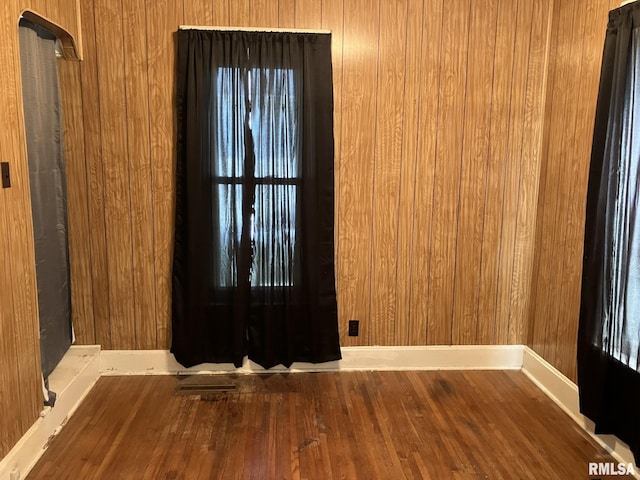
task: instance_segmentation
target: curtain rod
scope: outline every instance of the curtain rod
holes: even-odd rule
[[[188,30],[192,29],[196,30],[219,31],[236,31],[259,32],[295,33],[329,34],[331,34],[331,30],[305,29],[293,29],[277,28],[255,27],[239,27],[217,26],[202,26],[180,25],[179,30]]]

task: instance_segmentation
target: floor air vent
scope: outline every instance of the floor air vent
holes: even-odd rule
[[[216,393],[221,393],[236,392],[237,390],[236,385],[232,383],[222,383],[219,378],[213,378],[209,376],[189,376],[179,381],[175,389],[175,395],[202,395]]]

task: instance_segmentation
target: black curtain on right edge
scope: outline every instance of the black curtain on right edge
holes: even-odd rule
[[[613,434],[629,445],[635,456],[636,462],[640,461],[640,207],[640,69],[640,1],[611,11],[605,41],[593,141],[587,201],[585,241],[578,349],[578,380],[581,412],[595,422],[595,433]]]

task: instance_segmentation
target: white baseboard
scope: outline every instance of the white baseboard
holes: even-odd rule
[[[100,346],[72,346],[56,368],[49,378],[49,389],[57,394],[55,408],[45,407],[40,416],[7,455],[0,462],[0,480],[16,480],[24,478],[47,448],[51,440],[61,429],[100,377],[99,364]]]
[[[243,366],[237,370],[232,364],[202,364],[187,369],[179,364],[171,353],[165,350],[142,351],[106,350],[101,352],[100,361],[101,375],[146,375],[236,373],[269,373],[285,371],[292,372],[392,370],[499,370],[520,369],[522,365],[522,345],[499,345],[497,346],[412,346],[342,347],[342,360],[319,364],[303,363],[295,363],[288,369],[280,365],[272,368],[267,371],[252,361],[245,360]]]
[[[613,435],[600,435],[594,433],[594,423],[579,412],[579,394],[577,385],[570,380],[529,347],[524,345],[522,370],[534,383],[602,446],[618,461],[626,464],[634,463],[634,457],[628,446]],[[640,469],[635,476],[640,480]]]

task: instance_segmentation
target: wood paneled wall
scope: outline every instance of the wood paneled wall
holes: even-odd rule
[[[0,458],[36,419],[41,403],[36,290],[31,217],[21,95],[17,26],[19,12],[28,7],[79,34],[78,17],[83,27],[84,62],[60,62],[66,134],[73,313],[78,341],[110,348],[166,348],[170,343],[170,287],[175,129],[174,100],[175,31],[180,24],[318,28],[333,30],[336,166],[336,245],[340,326],[343,345],[470,344],[519,343],[526,341],[567,375],[574,377],[583,213],[590,142],[606,13],[618,3],[607,0],[395,0],[130,0],[87,0],[80,2],[65,0],[7,0],[0,16],[0,112],[10,128],[0,129],[0,157],[11,162],[13,188],[0,190],[0,411],[12,413],[0,416]],[[347,320],[361,320],[361,337],[346,337]]]
[[[175,33],[180,24],[332,29],[335,97],[337,285],[342,345],[396,345],[521,343],[525,342],[543,122],[545,77],[552,0],[396,0],[226,0],[138,1],[86,0],[81,5],[86,61],[62,66],[70,172],[70,206],[74,235],[72,241],[74,317],[78,341],[116,349],[167,348],[170,342],[170,276],[172,243],[175,139],[174,91]],[[348,319],[361,321],[360,337],[346,336]]]
[[[0,75],[0,116],[4,124],[0,131],[0,160],[9,162],[11,171],[11,188],[0,189],[0,412],[0,457],[1,459],[36,420],[43,405],[41,377],[37,297],[33,240],[33,232],[26,149],[20,67],[18,25],[20,14],[27,8],[47,17],[73,34],[77,34],[76,1],[53,1],[5,0],[0,11],[0,64],[2,68]]]
[[[617,0],[566,0],[555,4],[550,52],[544,144],[542,159],[535,253],[535,267],[533,272],[528,344],[569,378],[576,380],[577,337],[580,297],[586,196],[595,112],[602,54],[609,9],[615,8],[621,3]]]

